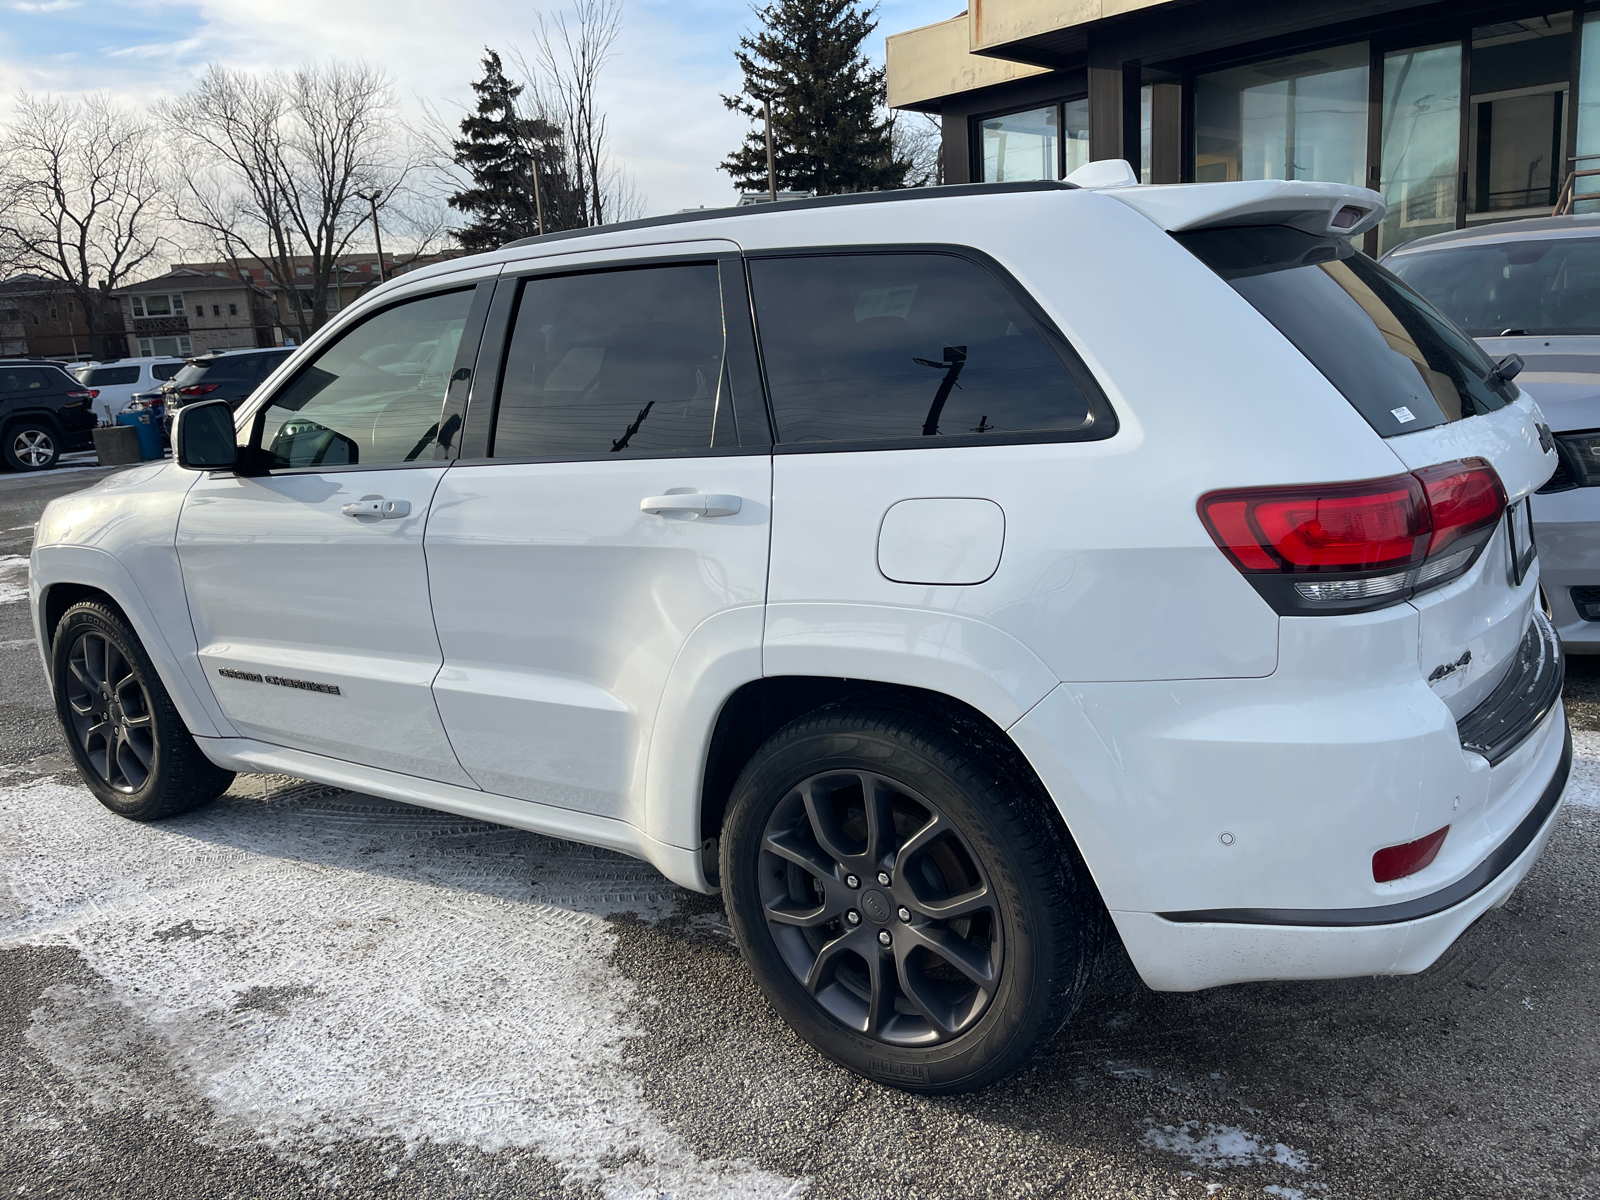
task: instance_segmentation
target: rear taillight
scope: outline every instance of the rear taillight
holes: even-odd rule
[[[218,384],[195,384],[185,386],[177,389],[179,395],[189,398],[204,396],[218,389]]]
[[[1424,837],[1404,844],[1387,847],[1376,852],[1372,859],[1372,871],[1375,882],[1388,882],[1414,874],[1424,869],[1434,861],[1450,829],[1449,825]]]
[[[1459,577],[1487,543],[1505,509],[1505,492],[1490,464],[1477,458],[1447,463],[1396,476],[1361,482],[1246,489],[1209,493],[1199,500],[1199,515],[1213,539],[1279,613],[1296,614],[1372,609]]]
[[[69,399],[78,400],[91,400],[97,397],[99,393],[97,389],[89,390],[73,390],[65,393]]]

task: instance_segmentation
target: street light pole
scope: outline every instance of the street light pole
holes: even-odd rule
[[[377,201],[382,197],[382,192],[376,189],[368,193],[357,193],[359,198],[366,199],[369,203],[374,231],[378,263],[379,283],[385,282],[386,272],[381,241],[381,233],[376,208]]]
[[[766,159],[770,201],[775,202],[777,198],[777,191],[775,181],[771,111],[771,103],[770,98],[763,98],[763,104],[765,128]]]

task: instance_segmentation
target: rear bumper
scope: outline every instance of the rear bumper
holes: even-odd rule
[[[1292,914],[1262,913],[1271,923],[1192,920],[1204,914],[1187,914],[1179,921],[1148,912],[1113,912],[1115,923],[1145,982],[1156,991],[1189,991],[1226,984],[1267,980],[1316,979],[1414,973],[1425,970],[1486,911],[1502,903],[1530,871],[1548,842],[1570,773],[1572,750],[1570,732],[1565,733],[1556,771],[1517,830],[1462,880],[1433,894],[1401,904],[1379,908]],[[1286,923],[1295,919],[1317,919],[1315,924]]]

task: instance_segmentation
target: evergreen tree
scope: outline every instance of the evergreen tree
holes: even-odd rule
[[[453,160],[470,173],[473,185],[447,198],[450,206],[474,218],[454,235],[465,250],[472,252],[494,249],[509,241],[572,226],[573,190],[566,170],[560,129],[546,119],[524,116],[517,102],[524,89],[508,80],[498,53],[486,48],[483,78],[471,85],[478,98],[475,112],[461,120],[462,139],[453,142]],[[541,231],[538,213],[542,199],[545,229]]]
[[[754,11],[764,27],[754,36],[742,36],[735,54],[745,79],[742,95],[722,97],[726,106],[757,122],[742,144],[721,166],[743,190],[767,189],[767,158],[760,100],[771,98],[774,172],[778,189],[831,194],[903,187],[909,164],[896,154],[886,113],[885,70],[871,66],[861,52],[862,43],[876,27],[873,8],[863,9],[857,0],[776,0]]]

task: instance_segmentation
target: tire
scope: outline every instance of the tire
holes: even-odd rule
[[[721,844],[721,872],[731,926],[763,992],[795,1031],[820,1052],[863,1077],[913,1091],[945,1094],[985,1087],[1027,1063],[1075,1011],[1090,976],[1104,928],[1104,910],[1081,859],[1037,782],[1011,773],[1001,755],[986,753],[982,732],[924,714],[868,703],[840,703],[798,718],[759,748],[735,783]]]
[[[59,434],[47,425],[33,422],[22,422],[8,427],[0,441],[0,452],[7,466],[16,471],[44,470],[55,466],[60,457],[62,441]]]
[[[184,724],[140,642],[120,613],[106,603],[89,601],[71,606],[58,622],[52,647],[52,671],[57,711],[75,761],[89,789],[108,809],[132,820],[154,820],[186,812],[214,800],[228,788],[236,776],[208,761]]]

